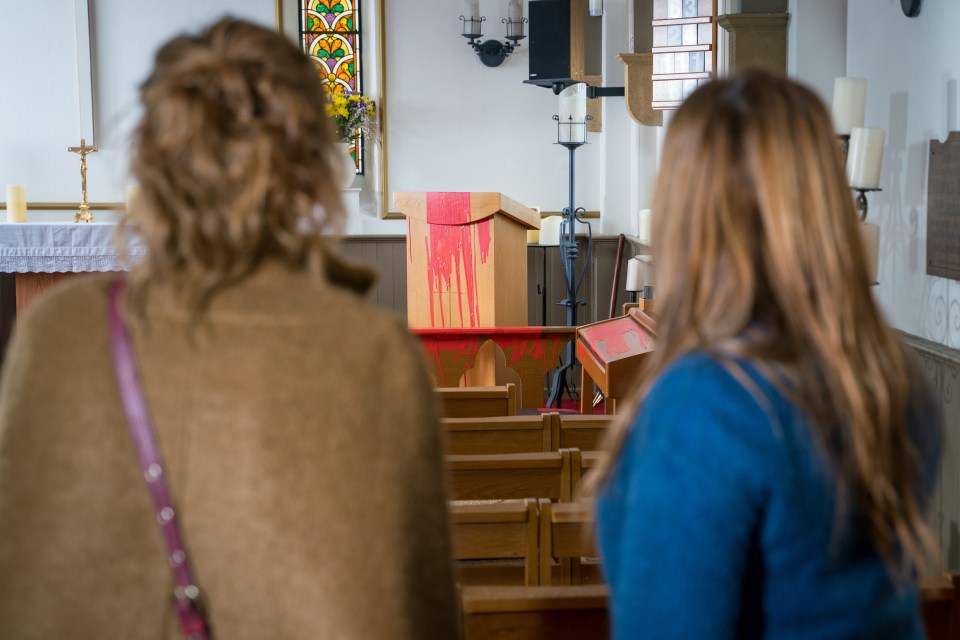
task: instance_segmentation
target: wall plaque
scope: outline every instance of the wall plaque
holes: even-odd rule
[[[930,141],[927,222],[927,274],[960,280],[960,132],[950,132],[946,142],[942,143],[935,139]]]

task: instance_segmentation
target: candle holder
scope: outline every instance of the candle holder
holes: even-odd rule
[[[849,152],[850,134],[838,134],[837,136],[839,140],[841,152],[843,158],[844,166],[846,166],[847,161]]]
[[[572,116],[563,122],[558,114],[552,118],[558,123],[557,142],[568,150],[569,164],[568,182],[569,198],[569,206],[562,211],[562,221],[560,229],[560,256],[566,287],[567,297],[558,304],[567,308],[567,326],[573,327],[577,326],[577,308],[587,303],[577,297],[585,277],[592,249],[592,228],[589,222],[582,217],[586,212],[584,208],[575,206],[575,151],[586,143],[587,123],[591,118],[588,114],[583,121],[574,121]],[[574,340],[567,345],[565,362],[554,374],[546,407],[559,406],[559,400],[565,388],[569,391],[565,374],[577,364]],[[578,221],[587,227],[587,239],[584,261],[579,277],[575,271],[579,251],[576,241],[576,225]],[[561,133],[566,126],[567,140]],[[581,389],[581,393],[589,393],[589,390]],[[582,134],[574,137],[574,132]]]
[[[861,222],[865,222],[868,212],[868,203],[866,195],[869,192],[878,192],[883,189],[877,188],[863,188],[851,186],[851,189],[857,193],[855,204],[859,219]]]
[[[571,150],[572,151],[586,143],[587,131],[587,123],[592,120],[592,116],[586,115],[583,121],[574,121],[573,116],[569,116],[567,121],[562,121],[559,115],[554,115],[553,118],[557,123],[557,143]],[[573,157],[571,154],[571,172],[573,165]],[[566,131],[566,140],[562,134]]]
[[[521,18],[518,22],[509,18],[502,21],[506,28],[506,39],[511,42],[502,42],[492,39],[481,42],[479,40],[482,36],[482,23],[487,20],[483,15],[478,18],[467,18],[461,15],[459,19],[463,22],[461,35],[468,39],[468,43],[477,54],[483,64],[489,67],[499,66],[519,45],[519,41],[526,37],[523,32],[524,28],[524,23],[528,22],[527,18]]]
[[[522,18],[518,21],[508,18],[502,20],[503,25],[505,23],[506,39],[511,41],[513,46],[518,46],[519,41],[526,37],[524,34],[524,24],[528,22],[528,18]]]

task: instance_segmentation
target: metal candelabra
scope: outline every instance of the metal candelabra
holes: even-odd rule
[[[589,222],[582,218],[585,208],[575,206],[575,151],[586,143],[587,122],[592,118],[586,116],[583,122],[574,122],[571,117],[567,122],[561,121],[559,115],[552,118],[558,122],[558,143],[568,149],[569,165],[568,176],[569,206],[562,211],[563,220],[560,227],[560,255],[567,295],[565,299],[557,303],[567,309],[567,326],[577,327],[577,308],[587,303],[577,297],[585,276],[592,248],[592,230]],[[569,389],[566,380],[566,374],[576,365],[575,340],[567,344],[565,362],[554,374],[546,407],[551,408],[558,404],[564,388]],[[576,273],[576,262],[580,251],[576,242],[576,226],[578,221],[586,226],[588,232],[585,256],[579,278]]]

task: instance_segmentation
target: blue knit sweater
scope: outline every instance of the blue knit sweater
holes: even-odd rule
[[[613,636],[617,639],[719,639],[723,638],[908,640],[923,637],[916,587],[894,585],[863,532],[854,530],[839,541],[833,530],[835,498],[831,475],[816,449],[802,414],[755,371],[747,372],[760,391],[761,402],[713,358],[701,353],[689,355],[670,366],[653,386],[627,440],[621,460],[598,502],[598,538],[611,594]],[[920,446],[935,471],[931,440]]]

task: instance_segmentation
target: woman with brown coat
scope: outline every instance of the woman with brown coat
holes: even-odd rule
[[[149,253],[127,276],[121,303],[185,545],[213,633],[219,638],[451,638],[459,633],[450,558],[440,438],[432,393],[417,347],[398,320],[369,307],[361,298],[373,275],[339,260],[321,230],[336,229],[344,213],[335,182],[333,135],[323,113],[324,90],[310,62],[278,33],[227,18],[196,36],[178,36],[159,50],[153,72],[142,87],[143,118],[136,133],[132,170],[141,187],[131,217]],[[130,437],[111,361],[107,324],[108,293],[117,276],[105,274],[75,280],[37,301],[19,321],[0,386],[0,637],[14,639],[91,638],[170,639],[182,636],[170,604],[173,584],[169,559]]]

